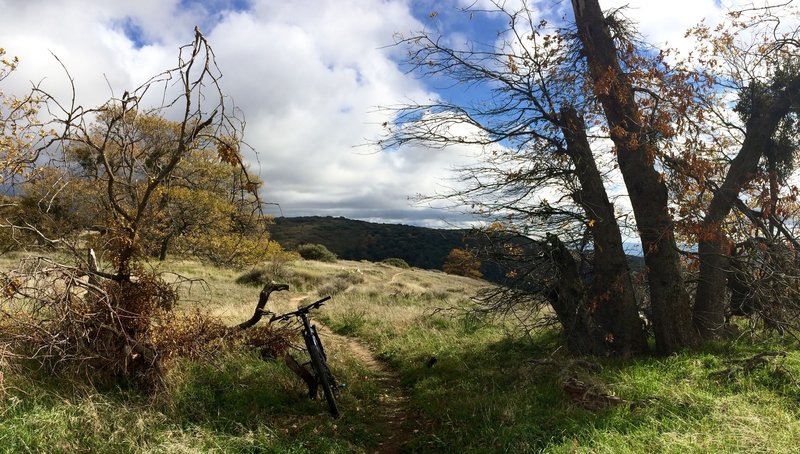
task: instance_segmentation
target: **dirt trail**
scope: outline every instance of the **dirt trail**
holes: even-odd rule
[[[325,344],[329,338],[336,344],[344,345],[357,358],[375,375],[376,384],[380,389],[380,407],[377,413],[381,416],[375,420],[374,424],[376,433],[386,434],[375,453],[386,454],[400,453],[413,434],[407,423],[413,421],[409,411],[409,399],[396,372],[391,369],[376,357],[374,353],[360,340],[347,336],[337,334],[316,320],[314,322]],[[302,301],[304,297],[296,297],[291,299],[293,306]]]

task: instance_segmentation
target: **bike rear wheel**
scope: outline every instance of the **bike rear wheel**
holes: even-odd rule
[[[335,399],[333,388],[335,382],[322,353],[318,345],[313,344],[308,346],[308,352],[311,359],[311,365],[314,370],[318,384],[322,389],[329,408],[330,414],[336,419],[339,415],[338,408]]]

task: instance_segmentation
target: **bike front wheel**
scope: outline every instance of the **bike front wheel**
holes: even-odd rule
[[[308,351],[318,384],[322,389],[329,408],[330,414],[335,418],[339,417],[339,413],[334,394],[333,387],[335,382],[322,353],[318,345],[308,345]]]

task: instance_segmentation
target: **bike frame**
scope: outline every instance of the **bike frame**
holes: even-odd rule
[[[286,358],[287,363],[306,383],[309,387],[309,394],[312,399],[317,397],[318,385],[322,384],[324,393],[332,414],[336,419],[339,415],[333,394],[335,383],[335,379],[326,366],[327,357],[317,332],[316,327],[312,325],[308,315],[311,310],[319,308],[332,297],[328,296],[304,307],[300,307],[295,311],[280,315],[275,315],[270,319],[270,323],[279,320],[287,321],[292,317],[300,317],[302,324],[302,335],[311,360],[305,364],[311,367],[313,375],[302,365],[298,363],[288,354]],[[315,360],[313,352],[317,352],[322,357]]]
[[[316,331],[315,327],[311,324],[307,314],[303,313],[299,314],[300,319],[301,318],[303,326],[302,334],[306,344],[306,348],[311,348],[312,344],[319,348],[322,353],[324,358],[327,359],[321,344],[318,340],[316,335]]]

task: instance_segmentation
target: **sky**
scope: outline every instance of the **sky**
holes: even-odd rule
[[[452,43],[491,42],[503,24],[479,14],[462,14],[460,8],[489,2],[485,0],[135,0],[0,0],[0,47],[20,58],[20,68],[0,85],[0,91],[24,93],[33,81],[65,101],[69,98],[69,82],[53,55],[61,60],[75,81],[78,103],[87,106],[99,105],[111,96],[136,87],[155,74],[176,64],[178,46],[190,42],[198,25],[214,49],[223,74],[222,87],[242,111],[247,121],[245,139],[258,155],[248,152],[247,160],[264,181],[263,200],[279,204],[265,207],[268,214],[291,216],[339,216],[372,221],[436,227],[463,226],[471,220],[468,214],[413,204],[415,194],[439,194],[453,184],[454,169],[475,162],[478,152],[465,146],[438,151],[410,145],[384,152],[368,144],[379,138],[388,114],[379,107],[441,99],[460,100],[483,94],[451,90],[407,73],[402,66],[403,50],[392,45],[397,36],[424,30],[439,33]],[[628,5],[627,16],[638,23],[641,32],[653,42],[681,47],[684,30],[704,19],[713,24],[723,12],[717,0],[600,0],[604,9]],[[533,8],[550,21],[571,16],[569,0],[533,2]]]

